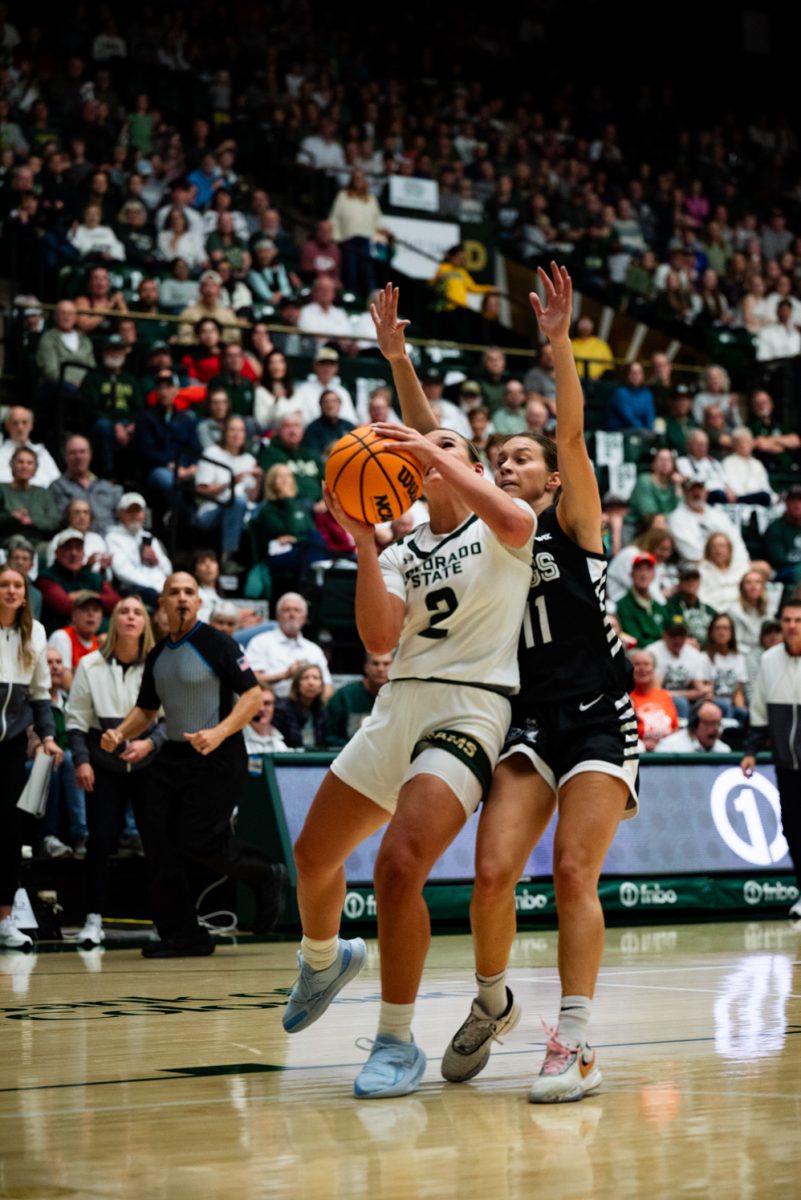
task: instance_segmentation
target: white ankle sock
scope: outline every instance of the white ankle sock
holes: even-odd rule
[[[333,965],[337,957],[339,946],[339,937],[335,936],[329,939],[319,940],[311,939],[304,934],[301,941],[301,951],[305,962],[313,971],[321,971]]]
[[[558,1024],[558,1038],[563,1045],[571,1047],[583,1045],[587,1039],[587,1028],[591,1013],[592,1002],[589,997],[577,995],[562,995]]]
[[[505,970],[497,975],[486,977],[476,973],[476,979],[478,986],[478,1001],[484,1011],[492,1018],[499,1017],[506,1009],[508,1002],[505,980],[507,975]]]
[[[378,1036],[388,1034],[402,1041],[412,1041],[411,1028],[415,1004],[392,1004],[381,1000],[378,1028]]]

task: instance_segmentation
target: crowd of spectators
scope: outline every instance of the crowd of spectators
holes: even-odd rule
[[[44,30],[0,3],[0,210],[5,260],[17,293],[11,341],[17,394],[4,410],[0,462],[0,552],[28,575],[33,605],[50,637],[54,706],[63,706],[79,657],[95,648],[119,596],[140,594],[160,635],[158,596],[168,572],[191,557],[204,599],[203,618],[245,640],[265,701],[248,734],[252,751],[341,746],[368,711],[390,664],[369,655],[363,673],[332,695],[330,644],[314,611],[321,570],[353,568],[354,546],[325,510],[320,486],[330,445],[357,423],[393,416],[394,397],[372,345],[368,307],[379,261],[391,257],[392,237],[384,225],[391,176],[437,181],[438,213],[467,228],[481,222],[506,256],[534,265],[555,255],[570,266],[580,290],[617,304],[686,342],[713,329],[742,331],[763,364],[799,355],[801,252],[796,138],[787,124],[683,130],[675,99],[641,90],[634,109],[640,128],[657,112],[676,143],[668,166],[648,155],[602,89],[511,101],[462,68],[424,87],[395,54],[379,74],[347,37],[336,55],[300,48],[307,12],[270,29],[254,10],[219,47],[211,7],[93,19],[88,7],[76,20]],[[635,699],[645,749],[719,749],[742,730],[759,653],[775,639],[777,604],[801,583],[801,436],[776,415],[771,389],[734,387],[724,367],[713,362],[690,386],[661,352],[618,371],[611,349],[586,313],[578,318],[572,346],[586,386],[607,385],[595,461],[606,500],[610,611],[634,657]],[[441,421],[469,438],[490,470],[503,435],[553,431],[556,408],[552,357],[546,344],[535,362],[514,359],[494,345],[449,369],[447,358],[423,363],[422,384]],[[86,834],[67,754],[43,840],[48,853],[79,850]],[[474,283],[461,243],[431,267],[433,307],[445,312],[496,286]],[[386,543],[426,513],[423,506],[376,533]],[[771,199],[749,183],[770,164]],[[311,619],[318,641],[300,633]],[[267,605],[279,624],[263,624]]]

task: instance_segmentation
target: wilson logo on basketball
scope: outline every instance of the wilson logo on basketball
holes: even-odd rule
[[[408,468],[404,467],[398,472],[397,481],[405,490],[409,498],[412,503],[416,501],[419,495],[418,477]]]

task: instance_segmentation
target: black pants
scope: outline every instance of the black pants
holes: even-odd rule
[[[15,807],[27,781],[26,764],[27,738],[24,733],[7,741],[0,742],[0,906],[12,906],[19,879],[19,869],[23,840],[35,840],[34,818]]]
[[[140,818],[143,797],[149,787],[150,766],[134,772],[114,772],[95,766],[95,788],[85,794],[88,837],[85,870],[86,912],[103,914],[106,906],[109,874],[108,859],[116,848],[125,822],[125,813],[128,802],[132,802],[138,825]]]
[[[230,833],[230,818],[247,776],[247,757],[242,742],[241,751],[227,751],[223,762],[199,755],[191,747],[168,743],[148,770],[149,781],[137,819],[145,848],[151,916],[162,939],[201,939],[208,936],[197,927],[196,896],[191,892],[187,875],[187,860],[198,862],[221,875],[232,877],[256,888],[271,876],[271,862],[265,854]]]
[[[776,775],[780,798],[782,829],[788,844],[790,858],[792,859],[796,881],[801,891],[801,770],[777,768]]]

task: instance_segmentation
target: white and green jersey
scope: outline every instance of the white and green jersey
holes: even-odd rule
[[[472,684],[511,694],[519,689],[517,655],[518,640],[531,577],[531,554],[536,518],[532,525],[532,536],[521,548],[506,547],[481,519],[473,515],[449,533],[433,534],[427,522],[386,549],[379,560],[387,591],[405,601],[406,613],[397,653],[390,671],[390,680],[410,678]],[[530,513],[524,501],[514,501]]]

